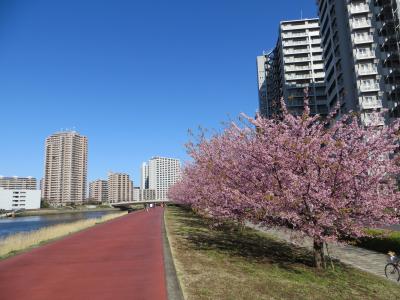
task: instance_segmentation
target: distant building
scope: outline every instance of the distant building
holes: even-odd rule
[[[270,118],[281,112],[280,100],[283,98],[289,112],[295,115],[302,114],[304,106],[304,89],[308,87],[309,93],[309,103],[311,114],[319,114],[326,115],[328,111],[326,100],[325,86],[324,79],[325,77],[320,34],[320,28],[318,19],[301,19],[303,20],[281,21],[279,28],[279,35],[276,46],[272,51],[257,57],[258,86],[259,96],[259,109],[262,116]]]
[[[85,200],[86,196],[87,164],[87,138],[74,131],[54,133],[46,139],[45,148],[45,170],[43,188],[43,198],[54,206],[60,206],[72,203],[81,203]]]
[[[36,209],[40,208],[40,190],[24,189],[6,189],[0,188],[0,209],[9,210],[32,209]]]
[[[102,202],[108,202],[108,181],[106,180],[95,180],[95,181],[89,183],[89,198],[91,201]]]
[[[142,201],[146,201],[155,200],[156,198],[156,191],[153,189],[141,189],[140,192],[140,196],[139,200]]]
[[[144,164],[142,165],[142,183],[146,181],[148,176],[148,188],[150,190],[155,190],[155,200],[162,200],[167,199],[167,194],[170,187],[178,181],[181,176],[180,161],[177,159],[162,157],[154,157],[149,160],[148,164]],[[147,174],[146,171],[143,172],[147,168],[148,170],[148,175]],[[143,189],[144,192],[147,189]],[[145,175],[143,179],[143,174]],[[146,197],[150,195],[147,194]]]
[[[41,178],[39,182],[39,186],[41,193],[41,198],[43,198],[44,188],[44,178]]]
[[[149,166],[145,163],[143,163],[141,169],[141,189],[148,189],[149,187]]]
[[[268,106],[267,95],[267,77],[269,70],[269,66],[268,62],[269,62],[268,54],[264,54],[261,56],[257,56],[257,64],[258,82],[258,86],[259,108],[259,112],[264,116],[268,116],[269,114],[270,107]]]
[[[141,191],[140,187],[134,187],[133,190],[133,201],[140,201],[140,197]]]
[[[114,173],[110,172],[108,178],[108,203],[129,202],[133,202],[133,183],[130,179],[129,174],[119,173]]]
[[[17,189],[36,190],[37,188],[37,182],[36,178],[30,177],[17,177],[19,176],[8,177],[0,176],[0,188],[7,189],[7,190],[12,189]]]

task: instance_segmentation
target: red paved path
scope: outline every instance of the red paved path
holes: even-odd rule
[[[42,300],[53,299],[57,300],[62,299],[84,300],[99,299],[141,299],[158,300],[167,299],[164,271],[162,235],[162,208],[153,208],[147,213],[143,211],[131,214],[94,227],[28,252],[5,260],[0,262],[0,300],[38,299]]]

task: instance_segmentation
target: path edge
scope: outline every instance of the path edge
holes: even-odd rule
[[[165,276],[165,280],[167,289],[168,299],[171,300],[185,300],[182,290],[176,271],[175,263],[173,259],[171,248],[168,237],[167,230],[165,224],[165,208],[163,211],[162,225],[163,235],[163,245]]]

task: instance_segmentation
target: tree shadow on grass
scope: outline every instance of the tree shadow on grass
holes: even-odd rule
[[[293,272],[301,272],[294,266],[301,264],[308,266],[313,266],[313,258],[311,252],[304,248],[297,247],[294,245],[279,241],[262,233],[250,228],[240,228],[239,226],[230,224],[224,224],[214,229],[210,229],[210,223],[205,219],[201,218],[185,208],[176,208],[171,212],[177,221],[183,225],[178,229],[179,233],[187,239],[195,250],[219,250],[231,256],[239,256],[244,258],[249,261],[258,262],[264,262],[272,264],[276,264],[283,268]]]

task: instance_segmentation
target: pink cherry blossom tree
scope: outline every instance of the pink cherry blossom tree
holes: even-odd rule
[[[281,101],[283,113],[279,118],[269,119],[258,116],[254,119],[247,116],[240,126],[232,124],[222,132],[208,139],[202,135],[197,143],[188,143],[188,152],[194,160],[184,170],[183,179],[170,190],[169,198],[189,205],[200,214],[220,220],[233,220],[240,223],[247,221],[257,224],[285,226],[312,238],[314,242],[314,256],[316,268],[321,268],[324,264],[323,243],[329,241],[335,241],[364,235],[363,228],[392,224],[399,221],[395,211],[400,205],[397,178],[399,171],[399,162],[395,152],[398,147],[399,137],[398,132],[400,124],[396,121],[389,126],[379,127],[365,127],[361,125],[357,114],[347,114],[334,122],[334,113],[324,119],[318,116],[310,116],[306,97],[305,108],[302,116],[293,116],[286,111],[285,103]]]

